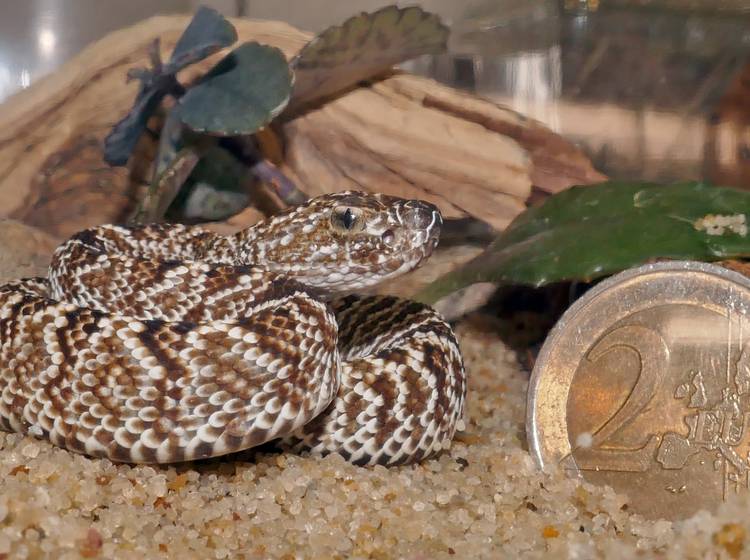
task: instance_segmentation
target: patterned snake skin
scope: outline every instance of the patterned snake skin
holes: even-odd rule
[[[347,295],[413,269],[428,257],[437,243],[442,220],[432,204],[363,193],[349,192],[322,196],[227,238],[198,228],[163,224],[131,228],[108,225],[80,232],[55,251],[48,279],[26,279],[0,287],[0,428],[41,437],[69,450],[122,462],[165,463],[219,456],[278,439],[285,448],[320,455],[337,452],[356,464],[401,464],[420,460],[448,447],[463,413],[466,385],[462,359],[450,326],[427,306],[394,297]]]

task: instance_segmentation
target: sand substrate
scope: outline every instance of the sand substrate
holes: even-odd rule
[[[465,321],[458,329],[471,383],[467,426],[448,453],[419,465],[392,469],[355,467],[334,456],[319,460],[284,454],[266,453],[176,467],[126,466],[73,454],[29,437],[0,433],[0,558],[161,558],[408,558],[412,559],[526,557],[530,558],[741,557],[750,526],[749,502],[728,503],[715,515],[704,513],[682,522],[648,521],[628,512],[627,497],[565,477],[564,473],[540,473],[526,449],[524,432],[525,394],[528,377],[501,341],[475,321]]]

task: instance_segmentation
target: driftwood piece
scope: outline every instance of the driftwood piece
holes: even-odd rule
[[[546,193],[553,194],[574,185],[590,184],[604,181],[607,177],[595,169],[581,150],[561,136],[552,132],[540,122],[520,114],[508,108],[478,97],[443,86],[427,87],[423,78],[412,77],[409,81],[394,83],[394,90],[398,93],[420,102],[425,107],[436,109],[467,121],[476,123],[491,131],[504,135],[516,141],[531,156],[531,179],[533,186]]]
[[[531,190],[529,155],[513,140],[479,125],[422,105],[419,101],[398,93],[394,86],[406,82],[412,87],[439,88],[437,83],[402,74],[388,79],[370,88],[356,90],[286,125],[287,166],[292,169],[306,191],[315,194],[332,190],[355,189],[375,190],[399,196],[422,198],[438,205],[446,217],[475,216],[501,229],[523,210]]]
[[[310,194],[354,188],[425,198],[438,204],[447,217],[472,215],[501,229],[525,207],[533,184],[550,192],[564,185],[598,179],[587,160],[574,147],[548,130],[508,110],[415,76],[395,75],[368,88],[358,88],[318,110],[312,110],[276,130],[280,132],[280,165]],[[0,105],[0,217],[10,217],[38,227],[59,239],[96,223],[123,221],[132,211],[149,178],[156,140],[145,136],[127,168],[109,168],[102,159],[102,141],[113,124],[129,109],[138,86],[124,83],[128,69],[146,64],[150,42],[159,36],[167,54],[190,19],[182,16],[154,17],[130,28],[113,33],[87,48],[58,71]],[[290,57],[311,37],[283,23],[233,20],[241,41],[254,40],[279,47]],[[215,62],[222,52],[179,76],[187,82]],[[545,153],[549,161],[562,162],[553,181],[545,180]],[[248,224],[243,219],[257,219],[258,213],[248,212],[230,222],[237,228]],[[554,154],[544,148],[555,145]]]
[[[57,239],[35,228],[13,220],[0,219],[0,285],[15,279],[23,277],[46,276],[51,254],[58,243]]]

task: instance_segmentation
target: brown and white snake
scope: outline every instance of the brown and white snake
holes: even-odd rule
[[[442,220],[436,207],[425,202],[354,192],[324,195],[231,236],[221,236],[197,227],[161,224],[137,227],[103,226],[79,232],[55,251],[48,278],[25,279],[0,287],[0,429],[28,433],[79,453],[132,463],[165,463],[219,456],[278,439],[285,448],[319,455],[338,452],[353,463],[394,465],[418,461],[448,447],[463,413],[467,382],[459,349],[449,325],[428,306],[395,297],[346,295],[400,275],[418,266],[436,247]]]

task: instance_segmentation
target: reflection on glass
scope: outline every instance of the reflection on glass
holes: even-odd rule
[[[11,73],[8,67],[1,63],[0,64],[0,99],[2,99],[6,94],[16,88],[13,82],[13,78]]]
[[[86,46],[111,31],[128,26],[158,13],[171,13],[193,11],[196,3],[189,0],[129,0],[125,2],[102,2],[98,0],[30,0],[26,1],[0,1],[0,68],[4,68],[9,74],[9,78],[0,69],[0,102],[13,93],[28,86],[40,77],[51,72]],[[209,4],[213,0],[203,0]]]
[[[530,117],[543,121],[553,130],[560,132],[560,122],[556,100],[560,97],[562,86],[561,51],[560,46],[556,45],[546,50],[521,53],[508,56],[503,62],[505,77],[504,89],[507,93],[502,101],[512,106],[516,110]],[[484,91],[480,88],[479,93],[491,93]]]
[[[45,58],[49,58],[53,56],[57,40],[55,33],[49,29],[40,29],[38,33],[37,40],[39,51]]]
[[[564,2],[562,11],[549,6],[541,18],[530,6],[543,6],[544,2],[528,3],[529,10],[508,15],[507,2],[498,1],[494,18],[487,10],[481,14],[482,25],[469,26],[467,20],[455,28],[450,53],[429,64],[418,64],[409,68],[450,84],[477,93],[543,122],[554,131],[579,144],[592,159],[596,167],[614,178],[666,181],[702,179],[750,188],[750,63],[750,18],[746,15],[694,14],[683,12],[606,9],[594,2]]]

